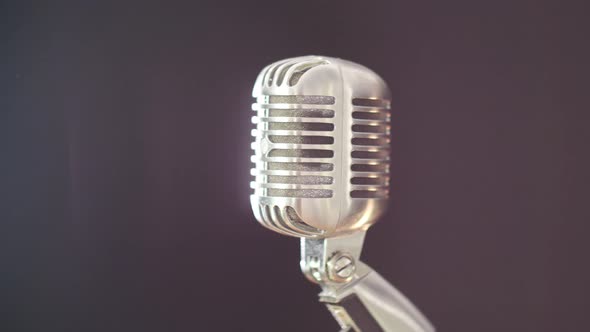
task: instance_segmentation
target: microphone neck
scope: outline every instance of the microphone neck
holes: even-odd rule
[[[366,231],[360,231],[348,235],[319,239],[301,238],[301,269],[309,280],[320,285],[323,291],[319,294],[319,301],[324,303],[342,329],[341,331],[368,332],[378,331],[393,332],[435,332],[434,328],[425,316],[402,294],[371,268],[359,260],[365,236]]]
[[[362,265],[360,265],[360,257],[366,232],[364,231],[360,231],[337,237],[319,238],[301,238],[301,259],[300,263],[302,271],[309,280],[322,286],[322,288],[332,288],[337,289],[344,286],[355,278],[361,277],[368,271],[362,271]]]

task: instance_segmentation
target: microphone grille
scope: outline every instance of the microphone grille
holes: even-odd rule
[[[328,199],[334,196],[334,162],[335,96],[299,94],[293,88],[298,84],[302,76],[311,69],[329,62],[313,57],[308,57],[303,59],[292,59],[276,63],[266,68],[261,74],[262,80],[258,83],[268,92],[257,95],[251,109],[257,113],[251,118],[256,128],[251,132],[254,139],[252,160],[254,167],[251,172],[254,179],[251,184],[256,197],[266,198],[259,202],[256,213],[264,225],[280,233],[295,236],[319,236],[323,231],[305,223],[294,208],[288,203],[301,198]]]
[[[384,99],[352,98],[352,130],[351,175],[350,182],[351,186],[350,197],[355,198],[387,198],[389,194],[389,187],[390,119],[390,101]]]
[[[368,68],[345,60],[314,56],[304,56],[276,62],[263,69],[256,80],[252,94],[256,99],[251,109],[257,113],[251,118],[254,125],[251,161],[255,164],[251,171],[253,193],[250,198],[255,218],[266,227],[283,234],[298,236],[315,237],[339,234],[369,227],[387,208],[389,177],[389,104],[390,94],[384,81]]]
[[[262,84],[270,87],[274,86],[278,87],[285,86],[293,87],[298,83],[300,78],[308,71],[313,68],[321,65],[328,64],[328,61],[313,57],[303,59],[296,58],[294,59],[289,59],[275,63],[268,67],[263,74],[263,79]]]
[[[334,169],[334,111],[331,107],[335,102],[334,97],[328,96],[268,95],[258,96],[257,103],[253,104],[253,109],[258,113],[251,119],[257,127],[251,132],[255,139],[251,146],[254,151],[252,161],[255,165],[252,174],[256,178],[252,185],[256,195],[272,197],[328,198],[333,196],[332,185],[334,181],[332,173]]]

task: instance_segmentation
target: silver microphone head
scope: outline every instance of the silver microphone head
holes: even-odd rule
[[[251,205],[257,220],[266,227],[282,234],[300,237],[329,237],[366,229],[375,222],[386,210],[389,191],[389,172],[390,92],[385,82],[376,74],[364,66],[340,59],[320,56],[303,56],[275,62],[262,70],[257,79],[253,89],[253,96],[257,100],[251,107],[256,113],[252,120],[256,127],[252,132],[255,140],[252,144],[254,153],[251,159],[255,165],[251,172],[255,179],[250,184],[254,191],[251,197]]]

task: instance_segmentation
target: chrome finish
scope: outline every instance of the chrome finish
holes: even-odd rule
[[[319,239],[301,238],[301,266],[303,273],[312,281],[321,285],[322,291],[319,295],[320,301],[324,303],[340,325],[343,331],[357,331],[418,332],[435,332],[434,328],[430,323],[410,301],[377,273],[368,266],[359,260],[365,235],[362,231],[347,236]],[[355,266],[354,273],[346,279],[334,279],[334,259],[339,261],[340,257],[349,257]],[[360,303],[356,306],[351,306],[346,303],[352,296]]]
[[[265,68],[258,77],[253,90],[255,116],[251,119],[256,127],[252,133],[254,137],[252,161],[254,165],[251,174],[255,177],[250,186],[254,191],[251,201],[255,216],[262,225],[285,235],[317,238],[340,235],[360,230],[365,230],[376,221],[386,208],[388,195],[389,173],[389,115],[390,93],[384,81],[377,74],[362,66],[342,59],[314,56],[306,56],[279,61]],[[288,206],[299,216],[295,224],[284,212]],[[279,209],[277,215],[283,222],[264,213],[267,207]],[[306,181],[294,182],[292,176],[306,177]]]
[[[373,270],[359,260],[366,231],[386,211],[389,192],[390,93],[386,84],[379,76],[364,66],[341,59],[318,56],[304,56],[278,61],[264,68],[257,78],[252,94],[256,101],[251,107],[255,114],[252,118],[253,156],[251,205],[256,219],[265,227],[282,234],[301,238],[301,269],[309,280],[320,285],[323,290],[320,297],[344,331],[360,331],[433,332],[433,327],[412,304]]]
[[[349,254],[345,252],[335,252],[332,256],[327,263],[328,274],[330,279],[335,282],[345,282],[350,281],[353,276],[356,269],[354,258]]]

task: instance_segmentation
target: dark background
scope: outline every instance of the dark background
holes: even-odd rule
[[[300,274],[298,241],[266,230],[255,223],[248,202],[251,85],[262,66],[278,59],[307,54],[337,56],[361,63],[381,74],[393,89],[392,195],[390,212],[369,232],[363,258],[412,299],[441,331],[583,331],[588,329],[589,288],[588,131],[588,11],[583,2],[545,1],[391,1],[382,3],[313,1],[138,3],[112,1],[28,2],[0,3],[0,182],[0,331],[337,331],[336,323],[315,297],[319,290]]]

